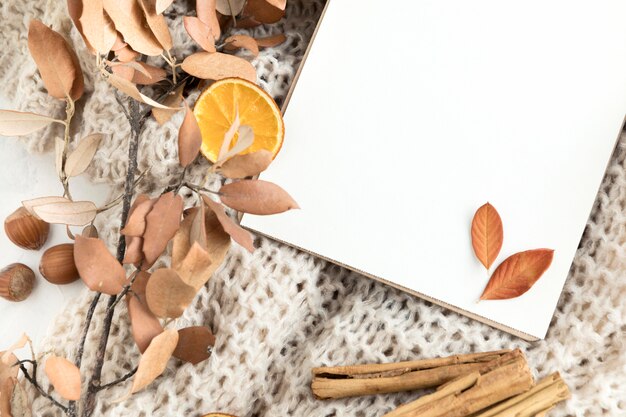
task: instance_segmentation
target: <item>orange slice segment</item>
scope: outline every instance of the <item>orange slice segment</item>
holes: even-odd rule
[[[241,125],[247,125],[251,127],[254,133],[254,141],[251,147],[240,153],[244,154],[264,149],[270,151],[274,157],[279,151],[282,145],[284,136],[284,124],[280,110],[272,98],[258,86],[248,81],[238,78],[227,78],[215,82],[202,93],[195,104],[194,113],[200,127],[202,138],[201,153],[212,162],[216,162],[226,133],[234,121],[238,110]],[[231,144],[231,149],[238,140],[237,134]]]

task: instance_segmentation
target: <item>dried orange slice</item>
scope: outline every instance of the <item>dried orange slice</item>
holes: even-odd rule
[[[201,152],[209,161],[216,162],[226,133],[234,122],[238,111],[241,125],[247,125],[251,127],[254,133],[254,143],[241,154],[258,151],[263,149],[271,152],[274,157],[281,148],[284,136],[284,124],[280,109],[271,97],[258,86],[248,81],[238,78],[227,78],[215,82],[202,93],[195,104],[194,113],[200,127],[202,138]],[[235,144],[238,138],[236,134],[232,141],[231,148]]]

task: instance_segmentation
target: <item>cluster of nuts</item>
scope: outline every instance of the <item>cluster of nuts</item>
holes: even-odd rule
[[[24,207],[20,207],[5,219],[4,226],[7,237],[16,245],[27,250],[40,250],[47,240],[50,228],[49,224],[31,214]],[[45,251],[40,261],[39,270],[42,276],[48,281],[54,284],[66,284],[76,281],[79,277],[74,261],[73,244],[67,243],[54,246]],[[21,263],[13,263],[0,271],[0,296],[11,301],[21,301],[27,298],[34,288],[35,275],[31,268]],[[90,234],[97,233],[92,225],[87,227],[84,232]]]

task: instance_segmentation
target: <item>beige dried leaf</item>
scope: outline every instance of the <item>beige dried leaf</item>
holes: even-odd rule
[[[152,108],[152,114],[156,121],[161,126],[171,119],[172,116],[181,109],[180,103],[182,102],[183,98],[184,83],[183,83],[166,97],[163,101],[163,105],[169,107],[166,109]]]
[[[209,358],[210,355],[209,350],[215,343],[215,337],[207,327],[203,326],[195,326],[193,327],[189,327],[178,330],[179,338],[176,348],[173,353],[173,356],[184,361],[189,362],[195,365]]]
[[[63,173],[63,154],[65,146],[65,143],[63,139],[57,137],[55,140],[55,168],[58,176],[61,178]]]
[[[146,217],[155,205],[156,200],[147,199],[138,203],[131,212],[129,210],[129,215],[126,223],[124,227],[120,232],[126,236],[142,237],[146,229]]]
[[[208,238],[206,228],[206,214],[205,205],[202,201],[196,209],[198,213],[194,215],[189,232],[189,242],[192,246],[196,241],[200,246],[201,248],[206,249],[208,245]]]
[[[242,58],[231,55],[220,53],[198,52],[185,58],[182,64],[182,69],[189,74],[202,79],[219,80],[231,77],[238,77],[256,83],[257,79],[256,71],[250,62]]]
[[[183,19],[184,27],[191,38],[204,50],[212,53],[216,52],[215,43],[215,38],[210,27],[197,17],[189,16],[185,16]]]
[[[139,271],[131,286],[132,293],[133,292],[146,307],[147,305],[145,296],[147,284],[151,276],[150,272],[144,271]]]
[[[270,151],[264,150],[260,150],[258,151],[241,155],[236,155],[227,161],[219,168],[219,172],[227,178],[236,179],[241,179],[247,177],[255,176],[266,170],[273,160],[273,155]]]
[[[111,68],[112,73],[128,81],[132,81],[135,73],[135,69],[130,66],[124,65],[126,63],[112,63]],[[130,61],[133,62],[135,61]]]
[[[64,100],[69,96],[74,101],[78,100],[83,94],[84,84],[83,74],[76,55],[71,47],[63,37],[38,20],[32,20],[29,25],[28,40],[28,46],[31,54],[38,68],[47,91],[53,97]]]
[[[162,47],[166,50],[170,50],[173,46],[171,35],[164,16],[157,12],[156,8],[157,6],[157,0],[138,0],[143,11],[147,24]]]
[[[163,332],[163,327],[158,319],[142,302],[137,296],[129,295],[127,297],[127,301],[129,316],[131,323],[131,331],[136,344],[141,353],[144,353],[153,339]]]
[[[85,227],[84,227],[80,234],[84,237],[98,238],[99,236],[97,228],[92,224]]]
[[[80,372],[76,365],[64,358],[56,356],[51,356],[46,359],[45,366],[45,372],[50,382],[58,394],[65,399],[72,401],[80,400],[81,386],[81,381]]]
[[[172,4],[174,0],[156,0],[156,6],[155,6],[157,14],[161,14]]]
[[[131,236],[126,236],[126,245],[125,256],[123,260],[123,264],[132,264],[138,267],[141,266],[141,263],[144,257],[143,252],[143,238]]]
[[[140,53],[151,56],[156,56],[162,54],[163,48],[157,39],[146,24],[142,8],[137,0],[103,0],[104,9],[114,22],[116,28],[122,35],[125,42],[134,50]]]
[[[256,41],[258,46],[263,48],[274,47],[283,43],[287,40],[287,37],[282,33],[276,35],[267,37],[259,38],[255,38]]]
[[[126,275],[123,267],[108,250],[105,244],[101,239],[95,238],[89,238],[78,235],[76,238],[74,248],[74,258],[77,269],[82,280],[91,290],[111,295],[115,295],[120,293],[126,283]]]
[[[81,35],[85,43],[87,48],[90,53],[95,54],[96,52],[94,47],[90,44],[88,40],[85,36],[83,32],[82,23],[80,22],[80,18],[83,12],[83,0],[67,0],[68,14],[73,22],[78,31]]]
[[[246,0],[216,0],[216,10],[220,13],[226,16],[236,16],[240,14],[245,6]]]
[[[194,289],[194,294],[201,289],[210,278],[213,271],[211,259],[207,252],[198,242],[194,242],[191,247],[191,248],[185,257],[175,270],[182,281],[189,286]]]
[[[131,64],[137,67],[135,72],[132,77],[131,82],[141,85],[149,85],[157,83],[165,79],[167,75],[166,71],[162,68],[154,66],[138,61],[133,61]]]
[[[87,169],[95,154],[103,137],[102,133],[94,133],[83,138],[76,148],[67,158],[65,166],[65,174],[69,177],[73,177],[81,174]]]
[[[50,117],[33,113],[8,110],[0,110],[0,135],[7,136],[19,136],[31,134],[55,122],[63,124],[64,122]]]
[[[255,251],[252,234],[244,229],[231,218],[227,214],[223,206],[220,204],[212,200],[207,195],[202,195],[203,200],[214,213],[221,224],[224,230],[232,239],[251,253]]]
[[[186,167],[194,161],[198,155],[202,144],[202,138],[200,129],[194,114],[185,101],[184,106],[186,109],[185,117],[179,129],[178,142],[179,160],[182,167]]]
[[[79,30],[85,39],[87,44],[100,54],[105,55],[111,50],[116,41],[117,33],[111,19],[104,13],[103,0],[90,0],[88,1],[82,1],[82,12],[80,18],[81,26]]]
[[[176,318],[181,316],[186,308],[193,300],[196,294],[196,289],[185,283],[174,269],[164,268],[160,268],[153,272],[146,286],[146,297],[147,305],[152,313],[161,318]]]
[[[33,199],[22,201],[22,204],[31,215],[38,217],[34,210],[34,207],[54,203],[67,203],[72,201],[63,197],[55,196],[50,196],[48,197],[41,197]]]
[[[257,56],[259,52],[259,48],[256,40],[252,37],[245,35],[233,35],[226,38],[224,50],[235,50],[241,48],[248,50],[252,55]]]
[[[241,212],[260,215],[270,215],[284,212],[291,209],[296,209],[300,207],[287,192],[277,185],[270,182],[259,180],[242,180],[236,182],[224,185],[219,192],[222,203],[229,207]]]
[[[147,267],[151,266],[164,251],[168,243],[179,229],[183,208],[183,200],[180,195],[176,195],[172,192],[169,192],[159,197],[159,198],[146,218],[146,229],[144,235],[143,251]]]
[[[133,382],[130,393],[135,393],[143,389],[163,373],[172,354],[175,349],[178,342],[178,332],[174,329],[168,329],[154,338],[140,359],[137,371],[133,378]]]
[[[203,22],[208,25],[215,39],[219,38],[221,34],[221,30],[219,22],[216,11],[216,0],[196,0],[196,14],[199,19]]]
[[[141,54],[133,50],[130,46],[127,45],[115,51],[115,54],[119,60],[119,61],[124,62],[131,62],[137,59]]]
[[[77,226],[83,226],[93,221],[97,213],[97,208],[93,202],[89,201],[69,201],[65,202],[55,202],[33,206],[32,208],[35,214],[41,219],[48,223],[57,224],[61,224]]]
[[[125,79],[116,74],[108,74],[107,81],[113,86],[124,93],[138,101],[148,104],[156,108],[159,108],[173,110],[179,110],[162,105],[149,97],[142,94],[132,82]]]

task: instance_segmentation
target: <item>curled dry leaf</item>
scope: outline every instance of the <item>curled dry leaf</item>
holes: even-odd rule
[[[123,289],[126,282],[126,275],[123,267],[113,256],[107,249],[105,244],[102,240],[95,238],[89,238],[78,235],[76,238],[74,248],[74,258],[76,266],[81,278],[91,290],[111,295],[119,294]]]
[[[183,92],[185,84],[183,83],[177,88],[173,91],[167,95],[163,101],[163,105],[167,107],[166,109],[154,108],[152,110],[152,114],[157,122],[161,126],[171,119],[172,115],[181,109],[180,104],[183,99]]]
[[[65,399],[73,401],[80,399],[81,387],[81,379],[79,369],[71,362],[64,358],[56,356],[49,356],[45,363],[45,372],[50,382],[58,394]]]
[[[142,237],[146,229],[146,217],[156,203],[156,200],[147,199],[139,201],[139,198],[135,201],[136,205],[132,211],[129,211],[128,219],[125,226],[120,232],[126,236]]]
[[[152,32],[160,44],[165,50],[169,50],[173,47],[171,35],[164,16],[157,12],[156,8],[158,0],[138,0],[142,9],[147,23]]]
[[[216,12],[216,0],[196,0],[196,14],[199,19],[203,22],[208,25],[215,39],[219,38],[221,34],[220,24],[219,23]]]
[[[212,53],[216,52],[215,43],[215,38],[209,25],[208,25],[198,18],[190,16],[185,16],[183,19],[184,27],[191,38],[204,50]]]
[[[497,300],[514,298],[523,294],[528,291],[550,266],[553,258],[554,250],[550,249],[537,249],[516,253],[508,258],[500,264],[493,274],[482,294],[479,300]]]
[[[259,52],[259,48],[257,43],[255,39],[249,36],[245,35],[233,35],[226,38],[225,43],[224,49],[229,50],[235,50],[241,48],[246,49],[255,56],[257,56]]]
[[[281,33],[276,35],[262,38],[257,38],[255,39],[257,43],[258,46],[263,48],[274,47],[283,43],[288,39],[285,35]]]
[[[63,224],[77,226],[83,226],[93,221],[97,213],[97,208],[93,202],[87,201],[68,201],[64,202],[55,202],[33,206],[32,208],[35,214],[41,219],[48,223],[59,224]]]
[[[257,78],[255,69],[249,62],[242,58],[226,54],[220,53],[199,52],[186,57],[182,64],[182,69],[190,75],[203,79],[218,80],[231,77],[238,77],[256,83]]]
[[[173,356],[184,361],[192,363],[194,365],[209,358],[210,355],[209,350],[215,343],[215,337],[207,327],[203,326],[195,326],[181,329],[178,331],[179,335],[178,343],[173,353]]]
[[[185,101],[184,104],[186,111],[185,117],[179,129],[178,142],[179,159],[181,166],[186,167],[194,161],[198,155],[202,144],[202,138],[200,128],[193,112],[189,107]]]
[[[242,11],[247,0],[216,0],[216,10],[220,13],[226,16],[235,16],[239,15]]]
[[[222,186],[219,193],[222,203],[229,207],[241,212],[260,215],[267,215],[281,213],[291,209],[296,209],[300,207],[287,192],[277,185],[270,182],[259,180],[242,180]]]
[[[96,152],[103,137],[103,135],[99,133],[95,133],[87,136],[81,140],[81,141],[74,151],[68,156],[65,165],[65,174],[69,177],[74,177],[84,172],[91,162]]]
[[[146,300],[150,311],[158,317],[163,318],[176,318],[181,316],[187,306],[192,302],[196,292],[194,288],[186,284],[180,277],[174,269],[162,268],[157,270],[151,275],[146,287]]]
[[[263,149],[258,151],[241,155],[236,155],[227,161],[219,168],[219,172],[227,178],[236,179],[241,179],[247,177],[255,176],[266,170],[274,159],[272,153]]]
[[[53,97],[64,100],[69,96],[72,100],[76,101],[82,96],[84,88],[84,78],[76,54],[62,36],[38,20],[32,20],[29,25],[28,40],[28,46],[31,54],[38,68],[47,91]]]
[[[200,246],[201,248],[206,249],[208,245],[208,239],[206,227],[206,212],[205,205],[202,201],[197,208],[197,214],[195,214],[191,223],[191,227],[189,233],[189,242],[192,246],[196,241]]]
[[[267,0],[248,0],[244,10],[244,15],[252,17],[256,21],[266,24],[272,24],[277,22],[285,15],[284,8],[275,7],[274,3]]]
[[[172,354],[175,349],[178,342],[178,332],[174,329],[168,329],[154,338],[140,359],[137,371],[133,378],[133,382],[130,393],[135,393],[143,389],[163,373]]]
[[[224,231],[236,242],[251,253],[254,252],[253,236],[248,231],[244,229],[231,218],[227,214],[223,206],[220,204],[212,200],[207,195],[202,195],[203,200],[213,212],[222,226]]]
[[[471,229],[472,245],[476,256],[485,267],[489,269],[497,257],[501,249],[503,242],[503,225],[499,214],[495,208],[490,203],[486,203],[477,210],[472,221]]]
[[[161,14],[172,4],[174,0],[156,0],[156,12],[157,14]]]
[[[161,195],[146,218],[146,227],[144,237],[143,251],[146,263],[148,267],[152,265],[164,251],[170,239],[172,239],[179,228],[183,209],[183,201],[182,197],[171,192]]]
[[[103,0],[104,9],[114,22],[116,28],[123,36],[124,41],[135,51],[150,56],[156,56],[161,54],[163,48],[157,39],[148,27],[144,23],[144,15],[139,3],[137,0]]]
[[[131,295],[127,296],[128,310],[131,323],[131,331],[136,344],[141,353],[144,353],[152,340],[157,336],[163,332],[163,328],[156,317],[142,302],[138,297]]]
[[[81,1],[82,11],[79,19],[80,23],[77,28],[83,37],[88,47],[93,53],[97,52],[101,55],[105,55],[112,49],[117,37],[117,33],[111,19],[104,13],[103,0],[90,0],[88,1]]]
[[[55,122],[63,124],[65,122],[45,116],[28,112],[22,112],[7,110],[0,110],[0,135],[9,136],[19,136],[31,134]]]

